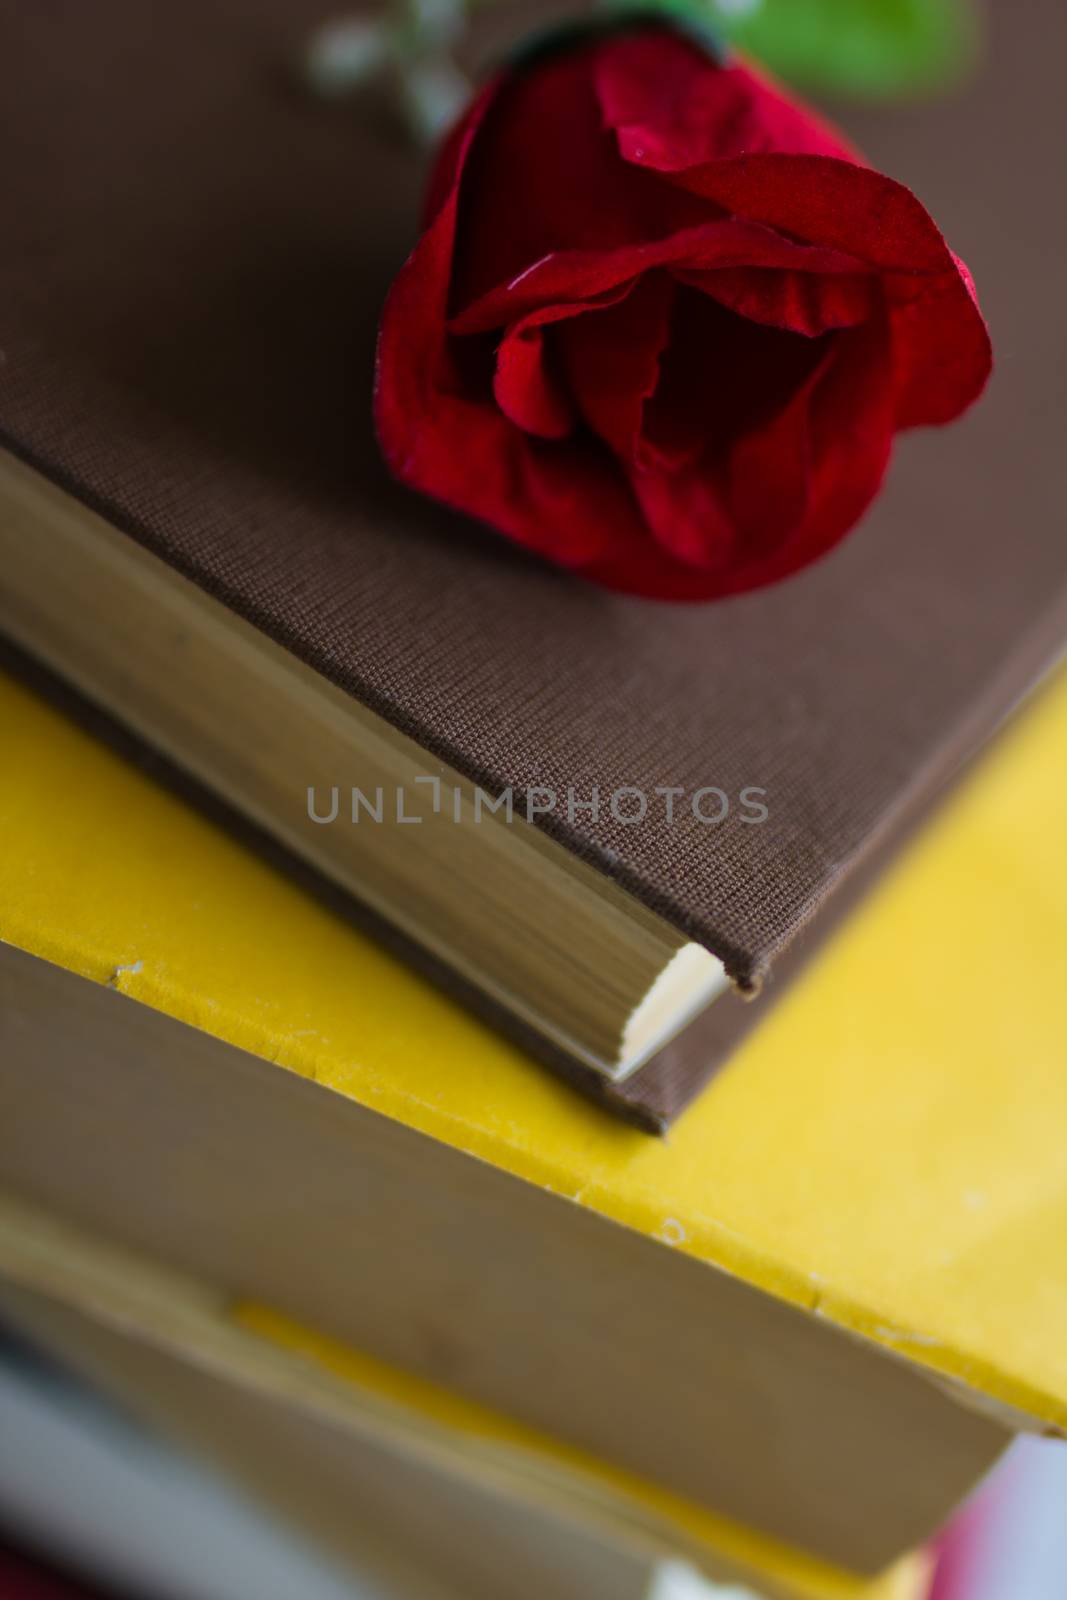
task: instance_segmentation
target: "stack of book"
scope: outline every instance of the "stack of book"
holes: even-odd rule
[[[236,1484],[145,1428],[37,1351],[0,1333],[0,1428],[6,1445],[0,1460],[0,1591],[7,1600],[144,1600],[292,1600],[394,1600],[449,1592],[410,1548],[407,1563],[381,1562],[381,1542],[363,1547],[359,1575],[327,1560],[309,1541],[270,1519]],[[929,1557],[933,1600],[1059,1600],[1067,1556],[1067,1531],[1061,1514],[1067,1478],[1067,1452],[1036,1440],[1018,1445],[948,1527]],[[654,1600],[712,1600],[725,1595],[688,1564],[625,1554],[573,1529],[565,1542],[549,1528],[559,1560],[580,1557],[587,1594],[640,1594]],[[5,1543],[2,1530],[18,1528],[18,1545]],[[724,1594],[734,1600],[752,1595],[731,1585]],[[501,1591],[512,1592],[506,1568]]]
[[[1045,151],[1018,170],[1002,149],[1012,109],[1058,69],[1011,36],[973,98],[927,116],[1000,186],[944,195],[1014,357],[989,402],[933,457],[916,441],[879,510],[839,554],[788,585],[720,607],[680,609],[605,595],[547,572],[385,484],[363,412],[361,316],[396,257],[412,172],[358,125],[296,98],[272,69],[302,19],[298,0],[155,8],[108,4],[2,22],[10,79],[0,407],[0,626],[11,642],[0,684],[0,1318],[34,1345],[219,1470],[332,1563],[399,1598],[673,1600],[710,1585],[771,1600],[923,1600],[930,1582],[927,1542],[1017,1434],[1067,1426],[1066,1083],[1067,684],[1049,680],[987,754],[979,747],[1049,667],[1065,636],[1067,557],[1052,516],[1055,412],[1045,324],[1055,253],[1037,250]],[[1021,295],[1002,243],[1022,217],[1049,290]]]
[[[519,1567],[544,1594],[542,1522],[677,1557],[764,1594],[851,1594],[928,1537],[1019,1428],[1062,1426],[1064,1017],[1060,984],[1065,864],[1035,846],[1063,831],[1065,792],[1054,781],[1067,725],[1067,690],[1060,685],[1032,709],[665,1141],[613,1122],[207,819],[20,684],[2,684],[4,873],[1,1303],[7,1319],[178,1438],[203,1449],[339,1554],[355,1560],[372,1529],[489,1570],[519,1517],[534,1529]],[[1006,986],[1002,926],[975,916],[977,884],[1025,930],[1027,959]],[[913,953],[956,947],[934,990]],[[461,1593],[523,1593],[476,1577],[462,1568]],[[1005,836],[1004,817],[1024,809],[1033,831]]]

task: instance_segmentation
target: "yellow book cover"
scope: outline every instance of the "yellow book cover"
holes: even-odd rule
[[[442,1582],[450,1576],[463,1600],[554,1596],[552,1600],[650,1600],[653,1593],[703,1600],[708,1594],[696,1575],[744,1600],[925,1600],[932,1558],[924,1550],[907,1555],[873,1578],[859,1577],[670,1495],[443,1389],[319,1335],[264,1307],[230,1305],[217,1290],[142,1260],[0,1193],[0,1310],[4,1320],[168,1436],[206,1456],[274,1510],[359,1569],[374,1551],[390,1566],[396,1548],[418,1556]]]
[[[677,1258],[807,1315],[795,1323],[838,1332],[833,1359],[842,1372],[880,1350],[885,1374],[919,1373],[925,1394],[950,1393],[948,1411],[974,1417],[970,1475],[1013,1425],[1060,1430],[1067,1422],[1067,1152],[1067,1011],[1063,982],[1067,921],[1067,855],[1047,846],[1067,833],[1067,682],[1045,690],[666,1141],[653,1140],[609,1120],[226,835],[12,681],[0,682],[1,778],[0,934],[10,948],[125,997],[314,1084],[429,1140],[420,1146],[476,1158],[463,1172],[500,1172],[644,1240],[642,1262]],[[278,1298],[250,1273],[239,1315],[284,1342],[313,1321],[421,1379],[443,1375],[471,1402],[496,1404],[491,1376],[465,1365],[464,1349],[410,1343],[410,1329],[369,1338],[308,1295],[294,1323],[266,1307]],[[900,1530],[837,1527],[823,1506],[778,1512],[781,1495],[741,1519],[860,1570],[881,1565]],[[0,1141],[0,1178],[62,1208],[68,1162],[33,1167],[8,1117]],[[71,1093],[83,1131],[105,1115],[84,1081]],[[301,1224],[326,1239],[337,1221],[323,1205]],[[18,986],[8,1013],[8,1063],[20,1029]],[[395,1220],[374,1219],[399,1263]],[[259,1173],[256,1202],[285,1219]],[[126,1209],[115,1227],[135,1238],[141,1220]],[[680,1473],[660,1487],[694,1501]],[[918,1502],[901,1517],[901,1529],[930,1515]],[[46,1116],[58,1126],[70,1108],[52,1097]],[[111,1227],[102,1180],[92,1202]],[[903,1494],[909,1473],[896,1461],[892,1483]],[[735,1516],[717,1484],[707,1500]],[[532,1399],[521,1425],[545,1421]],[[17,1113],[25,1086],[13,1083],[8,1101]],[[233,1171],[231,1194],[253,1181]],[[672,1478],[649,1468],[640,1481]]]

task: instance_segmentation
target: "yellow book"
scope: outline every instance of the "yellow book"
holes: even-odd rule
[[[1018,1426],[1062,1428],[1067,1417],[1067,1149],[1067,1004],[1064,999],[1067,858],[1047,846],[1067,833],[1067,684],[1044,694],[665,1142],[612,1123],[243,848],[18,686],[0,684],[2,1094],[0,1180],[18,1195],[219,1286],[260,1334],[303,1342],[305,1325],[571,1450],[698,1514],[715,1514],[842,1567],[872,1573],[925,1536]]]
[[[0,1313],[9,1324],[176,1442],[196,1450],[336,1558],[405,1600],[692,1600],[713,1600],[727,1584],[725,1600],[925,1600],[931,1561],[923,1551],[904,1558],[874,1579],[859,1578],[639,1482],[500,1416],[257,1307],[235,1311],[216,1290],[123,1252],[19,1202],[0,1196]]]

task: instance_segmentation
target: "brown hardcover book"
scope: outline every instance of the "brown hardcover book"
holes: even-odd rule
[[[125,0],[78,8],[49,1],[0,7],[0,54],[5,64],[0,291],[0,432],[9,450],[0,470],[0,627],[368,907],[541,1051],[628,1114],[661,1127],[700,1086],[754,1010],[736,997],[755,993],[805,923],[821,928],[844,880],[925,803],[1045,666],[1064,636],[1067,551],[1055,517],[1063,221],[1047,201],[1062,150],[1063,113],[1051,66],[1064,20],[1051,0],[1027,0],[969,95],[919,112],[875,114],[849,129],[875,160],[926,198],[974,270],[1003,360],[988,399],[953,433],[905,439],[883,500],[839,552],[780,587],[712,606],[674,606],[614,596],[564,576],[391,484],[373,442],[369,408],[375,325],[384,291],[414,235],[419,164],[359,106],[326,106],[301,93],[288,69],[311,17],[301,0],[233,0],[146,8]]]

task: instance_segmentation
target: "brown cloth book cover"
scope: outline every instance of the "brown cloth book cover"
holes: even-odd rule
[[[968,92],[934,105],[844,116],[848,131],[878,165],[917,189],[974,272],[1001,359],[987,398],[954,430],[903,438],[883,498],[838,552],[781,586],[714,605],[669,605],[612,595],[567,577],[390,482],[371,433],[370,389],[376,319],[387,285],[414,239],[420,164],[358,104],[324,105],[301,93],[289,66],[320,13],[304,0],[196,0],[167,4],[0,3],[0,435],[10,449],[484,789],[703,788],[766,790],[767,822],[746,827],[735,813],[713,828],[680,811],[671,825],[621,825],[609,811],[544,814],[538,825],[721,958],[739,987],[756,989],[811,915],[953,772],[1051,658],[1063,637],[1067,568],[1058,492],[1065,224],[1057,195],[1065,126],[1058,66],[1065,23],[1055,0],[1023,0],[998,20],[986,67]],[[730,997],[612,1095],[653,1126],[669,1120],[707,1077],[750,1009]]]

